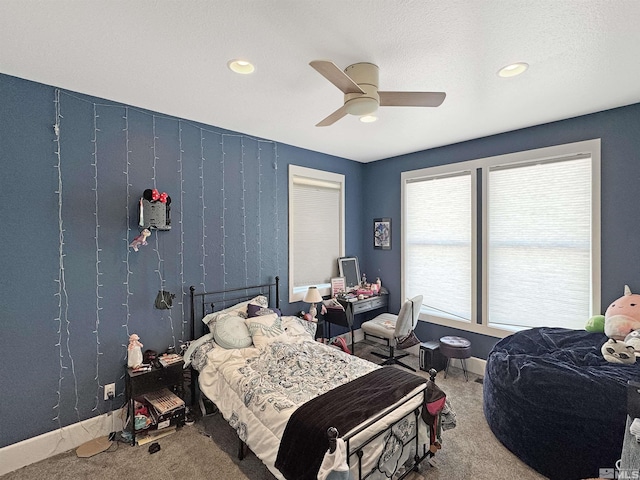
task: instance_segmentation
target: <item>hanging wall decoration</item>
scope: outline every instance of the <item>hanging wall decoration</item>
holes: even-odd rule
[[[374,249],[391,250],[391,218],[376,218],[373,223],[374,237]]]
[[[140,246],[145,246],[148,244],[147,239],[151,234],[150,230],[146,228],[141,231],[141,233],[137,236],[136,236],[129,246],[129,247],[133,248],[133,250],[137,252]]]
[[[139,227],[146,229],[170,230],[171,226],[170,211],[171,197],[164,192],[160,193],[157,189],[145,189],[139,205]]]

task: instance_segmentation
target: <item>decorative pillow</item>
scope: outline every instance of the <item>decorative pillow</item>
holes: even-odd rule
[[[310,322],[294,316],[286,316],[282,318],[282,326],[288,336],[293,340],[297,342],[308,340],[315,340],[315,336],[317,328],[317,322]]]
[[[288,337],[282,326],[282,318],[275,313],[266,315],[262,315],[255,317],[251,317],[245,320],[247,326],[254,344],[256,347],[261,348],[275,341],[287,341]]]
[[[280,316],[282,312],[276,308],[270,308],[250,303],[247,307],[247,312],[249,318],[257,316],[266,315],[275,313]]]
[[[246,308],[250,301],[246,301],[234,305],[222,310],[211,313],[205,316],[202,320],[205,324],[209,326],[209,330],[213,332],[217,319],[226,314],[234,314],[238,316],[246,316]]]
[[[244,348],[248,347],[252,345],[252,339],[246,324],[244,318],[233,313],[227,313],[218,317],[215,323],[215,327],[213,333],[216,343],[223,348],[229,349]]]
[[[213,333],[208,333],[197,339],[189,342],[188,346],[183,356],[185,370],[189,366],[193,359],[193,355],[196,350],[203,344],[213,339]]]
[[[266,296],[262,295],[258,295],[253,299],[249,301],[249,304],[261,307],[263,307],[267,308],[268,306],[268,300]]]
[[[253,299],[241,302],[232,306],[226,308],[222,310],[211,313],[205,316],[202,320],[209,328],[212,333],[215,328],[215,323],[223,314],[233,314],[247,319],[247,306],[251,303],[256,305],[260,305],[264,304],[266,308],[268,305],[266,297],[262,296],[255,296]]]

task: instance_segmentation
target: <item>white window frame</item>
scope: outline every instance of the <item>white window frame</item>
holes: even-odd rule
[[[336,220],[336,224],[327,226],[317,225],[317,229],[328,228],[339,228],[339,250],[336,254],[335,259],[335,269],[337,273],[337,258],[344,256],[345,248],[345,176],[341,174],[314,169],[295,165],[289,165],[288,180],[288,191],[292,192],[296,179],[300,180],[308,184],[312,184],[316,183],[320,185],[327,182],[339,185],[340,197],[339,215]],[[293,203],[292,196],[289,195],[288,203],[289,211],[289,303],[302,301],[310,285],[295,287],[294,274],[295,268],[295,262],[300,260],[294,258],[294,232]],[[329,282],[324,284],[314,284],[318,289],[321,295],[330,295],[331,291],[331,286]]]
[[[481,260],[482,274],[482,286],[478,285],[477,263],[478,242],[476,200],[478,196],[477,180],[472,182],[472,242],[472,318],[469,322],[441,313],[429,312],[423,307],[419,320],[462,330],[501,338],[512,334],[513,330],[488,326],[488,228],[488,185],[489,169],[493,167],[545,161],[584,155],[591,155],[592,182],[591,193],[592,206],[591,215],[591,313],[595,314],[601,312],[601,168],[601,139],[593,139],[584,141],[501,155],[411,171],[401,172],[401,210],[402,214],[401,285],[403,297],[405,290],[405,278],[404,273],[406,241],[405,224],[406,184],[411,181],[472,171],[472,179],[476,179],[476,173],[480,171],[482,175],[482,196],[481,200],[482,224],[482,256]],[[478,323],[478,295],[481,295],[481,323]]]

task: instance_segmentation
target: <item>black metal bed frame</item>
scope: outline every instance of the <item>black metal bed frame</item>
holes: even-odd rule
[[[415,454],[413,458],[413,464],[409,465],[401,476],[396,479],[401,480],[413,471],[418,469],[422,461],[433,456],[434,452],[423,444],[421,453],[419,441],[418,429],[420,418],[420,408],[415,409],[358,444],[353,446],[356,436],[377,422],[392,414],[408,402],[422,394],[423,398],[421,405],[426,405],[426,388],[406,398],[394,408],[380,413],[347,434],[341,437],[346,445],[347,462],[350,468],[353,460],[358,462],[358,480],[364,480],[374,472],[362,472],[362,461],[364,454],[364,448],[380,436],[388,432],[399,423],[405,420],[408,416],[413,415],[415,420],[415,427],[413,435],[406,439],[403,444],[404,448],[415,441]],[[190,287],[190,324],[191,341],[196,339],[196,301],[199,300],[200,312],[203,316],[214,311],[217,305],[221,303],[227,306],[261,295],[267,296],[270,305],[280,308],[279,276],[276,276],[273,283],[269,283],[217,291],[196,293],[194,285]],[[327,432],[331,452],[335,452],[337,440],[340,435],[336,428],[330,427]],[[198,372],[191,367],[191,403],[195,403],[196,388]],[[245,443],[239,439],[238,457],[241,461],[244,457],[247,447]],[[430,382],[434,382],[437,372],[434,368],[429,370]],[[272,288],[275,292],[275,300],[272,304]],[[205,332],[203,323],[202,332]]]

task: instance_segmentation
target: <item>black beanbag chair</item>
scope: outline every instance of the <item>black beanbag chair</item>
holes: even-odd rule
[[[484,414],[493,433],[507,448],[532,468],[551,479],[571,480],[599,476],[599,468],[612,468],[621,455],[627,417],[627,380],[640,380],[640,361],[631,365],[613,364],[603,359],[600,349],[607,338],[604,334],[558,328],[534,328],[508,336],[497,343],[488,356],[483,388]]]

